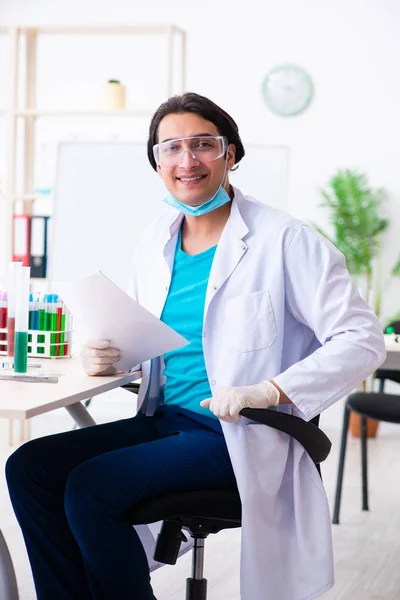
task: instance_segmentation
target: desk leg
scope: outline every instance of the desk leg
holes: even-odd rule
[[[68,412],[78,426],[78,427],[82,428],[91,426],[96,425],[96,423],[90,414],[86,409],[81,403],[77,403],[65,407]]]
[[[19,598],[17,584],[14,570],[10,554],[4,538],[0,529],[0,596],[1,600],[18,600]]]

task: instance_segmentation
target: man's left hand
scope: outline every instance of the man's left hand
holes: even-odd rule
[[[240,416],[240,411],[244,408],[267,408],[279,405],[280,391],[269,381],[264,381],[258,384],[240,387],[230,387],[222,388],[216,392],[216,395],[200,402],[200,405],[204,408],[209,408],[216,417],[227,422],[233,422],[238,420]]]

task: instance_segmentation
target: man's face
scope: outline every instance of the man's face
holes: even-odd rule
[[[157,166],[157,170],[169,192],[179,201],[190,206],[197,206],[206,202],[213,197],[224,179],[225,167],[228,172],[234,165],[235,159],[235,146],[230,144],[225,155],[212,161],[204,162],[193,158],[190,152],[184,152],[181,162],[177,165],[168,167],[162,166]],[[219,137],[220,133],[213,123],[194,113],[185,113],[183,114],[169,114],[161,120],[158,129],[158,143],[162,143],[172,139],[211,135]],[[229,185],[225,179],[224,186],[229,193]]]

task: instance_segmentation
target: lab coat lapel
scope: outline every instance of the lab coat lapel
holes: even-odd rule
[[[231,208],[231,212],[220,239],[212,266],[209,278],[206,296],[204,317],[206,318],[209,305],[213,298],[218,292],[233,272],[246,252],[248,247],[243,239],[249,231],[240,211],[240,207],[241,193],[233,187],[235,193]]]
[[[172,276],[172,272],[173,266],[178,233],[180,227],[184,217],[183,213],[177,213],[177,211],[174,211],[173,219],[168,228],[168,230],[162,238],[161,242],[163,249],[163,256],[169,270],[170,276]]]

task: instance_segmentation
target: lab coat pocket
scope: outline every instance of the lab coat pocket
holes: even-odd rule
[[[277,494],[281,486],[286,466],[289,448],[290,438],[287,434],[261,424],[250,423],[245,426],[247,437],[247,445],[249,457],[249,464],[258,483],[263,492],[269,496],[273,496]]]
[[[226,315],[229,335],[231,345],[239,352],[250,352],[268,348],[273,344],[277,337],[277,329],[270,296],[268,291],[263,290],[254,293],[234,297],[227,303],[225,315]]]

